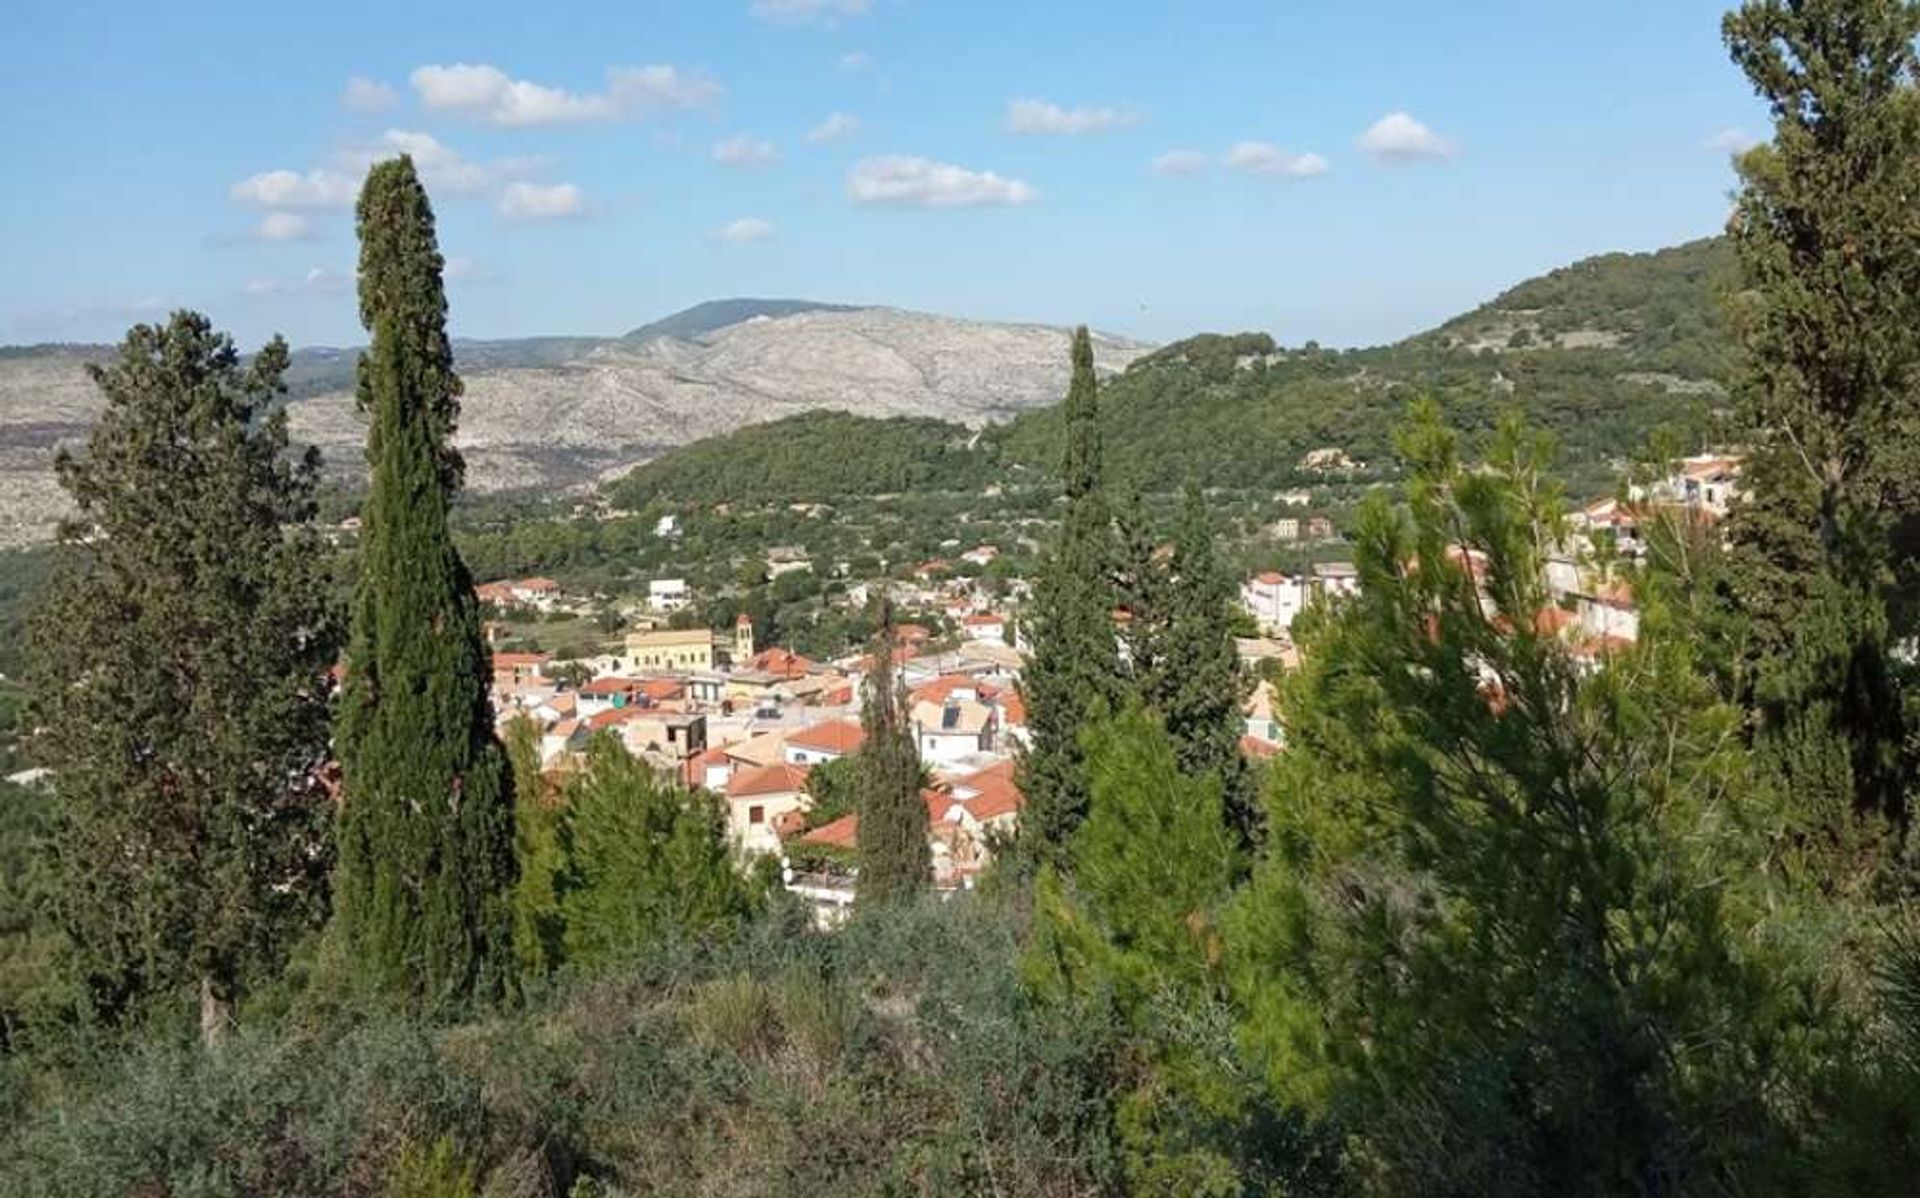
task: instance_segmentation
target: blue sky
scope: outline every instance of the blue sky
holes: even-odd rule
[[[614,334],[701,299],[749,294],[888,304],[982,318],[1081,323],[1161,341],[1202,330],[1267,329],[1286,343],[1371,344],[1416,332],[1537,272],[1606,249],[1650,249],[1718,231],[1733,183],[1726,147],[1764,131],[1764,114],[1719,47],[1719,1],[1305,1],[704,0],[680,3],[222,5],[15,3],[0,54],[0,342],[106,339],[175,305],[200,308],[249,344],[279,330],[297,344],[357,343],[350,191],[371,158],[412,146],[435,194],[456,335]]]

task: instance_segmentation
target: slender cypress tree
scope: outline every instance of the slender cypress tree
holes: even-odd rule
[[[926,891],[931,873],[927,808],[921,796],[921,766],[914,741],[905,692],[894,667],[894,620],[890,600],[881,595],[863,710],[864,741],[855,759],[855,800],[859,818],[858,837],[859,869],[857,899],[863,907],[876,907],[908,899]]]
[[[1095,700],[1118,703],[1123,690],[1113,618],[1115,550],[1111,518],[1101,492],[1101,441],[1096,380],[1089,333],[1081,326],[1072,339],[1072,380],[1064,405],[1066,436],[1062,473],[1067,505],[1057,542],[1039,574],[1028,626],[1031,655],[1022,673],[1021,689],[1028,709],[1031,744],[1019,761],[1019,778],[1026,802],[1020,830],[1028,863],[1068,866],[1065,844],[1087,809],[1088,793],[1080,731]]]
[[[146,999],[197,986],[204,1039],[219,1040],[249,979],[276,972],[292,940],[324,919],[329,803],[318,776],[328,753],[327,671],[339,646],[322,551],[310,526],[318,454],[289,460],[284,413],[275,410],[289,354],[277,338],[243,369],[232,342],[196,313],[179,312],[164,327],[136,326],[111,366],[89,368],[107,406],[83,455],[60,457],[58,472],[79,513],[63,533],[61,576],[33,621],[31,662],[42,758],[58,779],[59,910],[98,1011],[109,1016],[135,1012]]]
[[[1153,690],[1142,697],[1161,715],[1181,769],[1194,777],[1212,773],[1220,780],[1226,817],[1246,844],[1254,838],[1258,817],[1239,745],[1242,727],[1240,704],[1245,692],[1230,623],[1234,584],[1215,548],[1215,528],[1199,492],[1189,488],[1169,567],[1168,611],[1161,639],[1161,659]]]
[[[1901,691],[1909,689],[1889,647],[1912,634],[1920,604],[1920,561],[1910,549],[1920,538],[1920,185],[1919,5],[1909,0],[1848,0],[1832,3],[1750,0],[1724,20],[1728,49],[1775,116],[1774,139],[1740,158],[1741,191],[1730,230],[1748,288],[1737,311],[1750,363],[1743,391],[1752,449],[1747,476],[1752,498],[1735,513],[1732,597],[1752,630],[1745,700],[1753,713],[1756,749],[1817,834],[1846,840],[1907,824],[1912,759]]]
[[[487,692],[488,663],[471,579],[450,538],[447,509],[461,478],[460,460],[450,443],[461,391],[445,329],[446,307],[431,206],[408,157],[375,165],[358,200],[361,315],[372,341],[359,366],[359,402],[370,417],[368,455],[373,483],[366,503],[344,696],[337,730],[346,794],[339,828],[338,927],[349,959],[368,988],[432,1008],[498,993],[511,973],[510,893],[515,880],[513,811],[507,761],[494,732]]]

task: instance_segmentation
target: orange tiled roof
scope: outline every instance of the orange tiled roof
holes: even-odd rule
[[[789,736],[786,742],[790,747],[845,755],[857,751],[864,741],[864,731],[858,722],[841,718],[812,725]]]
[[[804,791],[808,772],[807,767],[778,762],[769,765],[748,769],[735,774],[728,784],[727,793],[730,798],[750,797]]]
[[[801,843],[815,844],[845,848],[853,848],[857,845],[858,813],[849,813],[807,832],[799,838]]]

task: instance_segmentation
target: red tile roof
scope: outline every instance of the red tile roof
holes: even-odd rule
[[[799,838],[801,843],[815,844],[845,848],[852,848],[857,845],[858,813],[849,813],[807,832]]]
[[[608,696],[640,693],[640,683],[634,679],[610,676],[593,679],[578,688],[581,694],[595,696]]]
[[[864,730],[858,722],[846,719],[828,721],[810,726],[788,737],[786,742],[789,747],[844,755],[856,752],[864,741]]]
[[[1264,760],[1274,757],[1280,750],[1281,746],[1261,738],[1250,736],[1243,736],[1239,741],[1241,752],[1247,757]]]
[[[999,694],[999,689],[988,683],[982,682],[966,675],[942,675],[914,689],[910,694],[912,701],[944,704],[956,691],[972,689],[983,699],[991,699]]]
[[[537,666],[543,664],[551,659],[551,654],[542,652],[501,652],[497,651],[492,654],[492,662],[495,669],[519,666]]]
[[[773,764],[739,771],[728,782],[727,793],[730,798],[804,792],[808,771],[807,767],[778,762]]]
[[[984,822],[1006,814],[1018,812],[1024,805],[1024,798],[1016,783],[1016,764],[1011,761],[1004,761],[952,781],[951,785],[976,792],[972,797],[962,800],[953,800],[961,805],[977,820]]]
[[[1017,692],[1009,691],[996,698],[995,703],[1000,708],[1002,724],[1009,726],[1024,726],[1028,720],[1023,697]]]

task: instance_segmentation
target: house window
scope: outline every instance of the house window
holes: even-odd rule
[[[765,810],[763,806],[759,805],[754,805],[749,808],[749,821],[750,825],[759,825],[765,822]]]

